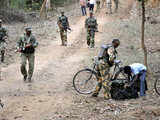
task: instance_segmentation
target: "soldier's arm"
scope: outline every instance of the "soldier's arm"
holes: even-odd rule
[[[19,37],[21,38],[17,41],[16,48],[19,49],[20,49],[22,42],[22,37]]]
[[[109,57],[109,61],[112,63],[114,63],[115,57],[116,57],[114,53],[114,49],[115,48],[112,47],[108,48],[108,52],[107,50]]]
[[[96,24],[95,27],[98,32],[98,26],[96,18],[95,20]]]
[[[35,37],[33,35],[32,40],[32,45],[35,49],[38,45],[38,43]]]
[[[66,18],[67,22],[67,26],[70,27],[69,22],[67,16]]]
[[[88,26],[87,23],[88,19],[86,19],[85,22],[85,28],[89,27]]]

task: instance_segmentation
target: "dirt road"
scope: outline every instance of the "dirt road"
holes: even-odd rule
[[[94,120],[105,119],[105,117],[99,116],[98,113],[92,112],[100,109],[94,108],[94,104],[101,103],[99,104],[103,105],[104,100],[100,97],[96,99],[89,98],[85,96],[81,96],[76,94],[72,87],[72,78],[75,72],[80,69],[90,61],[90,58],[95,56],[98,50],[99,45],[102,43],[107,30],[114,29],[112,28],[107,28],[107,29],[103,26],[107,23],[112,22],[116,19],[127,18],[129,12],[123,12],[129,10],[133,4],[132,0],[126,0],[129,2],[121,2],[121,9],[118,14],[110,16],[105,16],[105,9],[102,9],[100,13],[96,14],[97,20],[99,25],[99,29],[100,33],[97,33],[96,38],[96,48],[91,50],[92,49],[87,48],[86,41],[84,25],[85,17],[78,16],[74,20],[70,20],[71,26],[73,30],[72,32],[68,34],[69,42],[68,47],[64,47],[60,46],[60,40],[59,33],[53,34],[57,36],[52,38],[51,30],[45,33],[47,45],[43,45],[45,40],[40,39],[40,44],[41,44],[36,52],[35,69],[32,83],[24,83],[19,69],[20,65],[20,61],[17,54],[15,60],[16,62],[6,67],[1,68],[3,80],[0,83],[0,96],[2,100],[5,105],[3,109],[0,109],[0,120],[57,120],[88,120],[86,119]],[[47,22],[48,26],[53,25],[53,22]],[[107,41],[108,42],[112,41],[109,38]],[[107,119],[111,119],[109,115]],[[112,116],[115,120],[117,118]],[[111,101],[106,102],[109,104]],[[93,104],[93,108],[89,108],[92,106]],[[130,101],[133,103],[135,101]]]

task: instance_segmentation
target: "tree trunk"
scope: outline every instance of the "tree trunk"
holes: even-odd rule
[[[141,25],[142,29],[141,27],[142,32],[141,41],[141,45],[144,52],[144,63],[147,68],[148,68],[147,59],[147,49],[145,45],[144,37],[145,27],[145,0],[142,0],[142,27]]]

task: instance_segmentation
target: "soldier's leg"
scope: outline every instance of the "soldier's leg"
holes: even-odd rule
[[[64,44],[64,39],[63,41],[64,31],[62,30],[60,30],[60,34],[62,43],[62,47]]]
[[[110,73],[109,75],[110,68],[108,64],[106,64],[102,67],[104,67],[104,69],[105,70],[101,71],[102,77],[102,81],[103,81],[102,85],[104,89],[104,97],[105,99],[109,99],[110,97],[110,90],[109,83]]]
[[[100,63],[97,67],[98,71],[97,69],[98,73],[98,83],[95,90],[92,95],[93,97],[97,97],[102,87],[102,79],[100,71],[101,67],[101,65]]]
[[[27,77],[27,73],[26,66],[27,56],[23,53],[21,55],[21,65],[20,69],[21,67],[21,72],[24,77],[24,79],[25,81]]]
[[[92,44],[90,44],[91,46],[89,47],[94,48],[95,44],[95,39],[94,41],[95,36],[95,32],[94,32],[92,33],[91,34],[91,39],[90,43]]]
[[[91,32],[87,31],[87,45],[90,46],[90,33]]]
[[[4,62],[4,57],[5,53],[6,43],[5,42],[1,42],[0,45],[0,50],[1,58],[1,62]]]
[[[4,62],[4,58],[5,50],[2,50],[1,53],[1,62]]]
[[[67,46],[67,30],[64,31],[64,37],[63,35],[64,39],[63,37],[64,43],[64,45]]]
[[[28,57],[29,66],[28,75],[28,79],[30,82],[34,71],[34,62],[35,58],[34,53],[33,54],[29,54]]]

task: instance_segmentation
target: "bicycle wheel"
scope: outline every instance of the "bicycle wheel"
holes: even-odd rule
[[[157,78],[154,84],[154,87],[157,94],[160,95],[160,78]]]
[[[83,94],[90,94],[94,91],[97,84],[97,76],[96,72],[90,69],[84,69],[82,70],[81,70],[74,75],[73,80],[73,86],[78,93]]]

